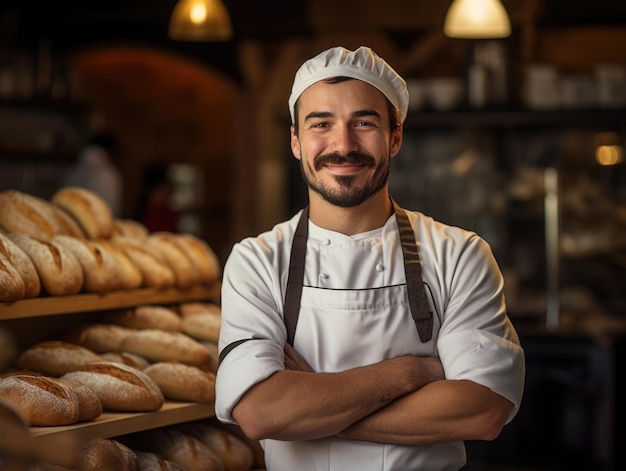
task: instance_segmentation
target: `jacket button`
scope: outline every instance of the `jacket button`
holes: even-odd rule
[[[384,265],[381,263],[376,264],[376,268],[375,266],[376,271],[380,272],[384,270]]]

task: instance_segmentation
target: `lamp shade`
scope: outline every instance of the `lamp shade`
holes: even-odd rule
[[[176,40],[195,41],[224,41],[229,40],[232,36],[232,27],[230,17],[226,8],[221,0],[179,0],[174,9],[170,20],[168,32],[169,37]]]
[[[458,38],[478,39],[483,38],[502,38],[511,35],[511,27],[509,18],[505,8],[499,0],[454,0],[449,9],[446,15],[444,23],[444,34],[449,37]]]

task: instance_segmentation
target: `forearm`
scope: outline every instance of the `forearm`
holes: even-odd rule
[[[417,374],[419,359],[414,357],[402,357],[337,373],[320,373],[286,370],[280,371],[252,387],[242,398],[233,410],[233,417],[248,436],[255,439],[270,438],[282,440],[299,440],[314,439],[334,435],[359,420],[371,414],[398,398],[413,391],[431,380]]]
[[[357,422],[340,433],[342,437],[360,440],[410,445],[425,445],[444,442],[468,440],[491,440],[497,437],[505,422],[513,406],[511,402],[485,387],[470,381],[456,380],[445,380],[432,383],[412,393],[399,398],[383,408]]]

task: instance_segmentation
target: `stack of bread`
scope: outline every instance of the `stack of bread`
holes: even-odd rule
[[[194,235],[165,232],[149,232],[145,226],[135,220],[114,218],[106,202],[96,194],[88,190],[75,187],[60,188],[49,200],[15,190],[0,191],[0,301],[13,301],[45,295],[70,295],[82,292],[106,292],[144,287],[161,289],[171,287],[187,289],[195,285],[216,283],[221,275],[221,268],[216,254],[206,242]]]
[[[59,340],[42,340],[21,350],[12,364],[0,372],[0,407],[11,409],[27,426],[59,426],[97,419],[105,411],[135,412],[160,410],[166,400],[212,404],[215,398],[215,375],[217,371],[217,342],[222,314],[218,305],[207,302],[185,302],[171,305],[142,305],[127,309],[104,311],[99,316],[99,322],[78,325],[59,335]],[[107,458],[120,465],[114,469],[144,469],[245,471],[254,466],[262,467],[262,451],[257,443],[203,423],[185,424],[134,435],[125,442],[132,455],[123,452],[127,447],[112,440],[95,440],[81,445],[81,469],[94,469],[90,463]],[[41,462],[36,469],[65,469],[60,467],[50,468]]]

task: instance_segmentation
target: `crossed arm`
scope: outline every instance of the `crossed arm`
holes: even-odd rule
[[[245,433],[253,439],[308,440],[337,435],[347,438],[389,443],[421,445],[441,442],[474,439],[491,440],[499,434],[513,406],[511,402],[487,388],[470,381],[446,380],[441,363],[437,358],[404,356],[336,373],[315,373],[301,356],[288,344],[285,348],[285,368],[252,387],[241,399],[233,410],[233,416]]]

